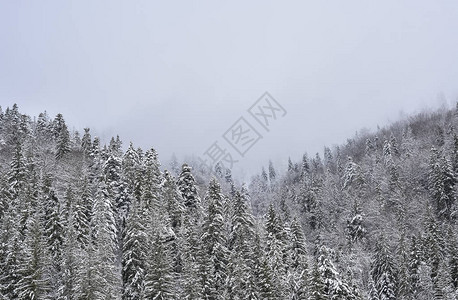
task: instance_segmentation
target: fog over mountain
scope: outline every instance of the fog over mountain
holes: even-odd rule
[[[247,170],[257,170],[270,159],[281,161],[287,156],[299,158],[305,150],[312,154],[323,151],[323,146],[340,143],[363,127],[373,130],[399,118],[401,112],[408,114],[454,102],[458,96],[457,28],[458,4],[454,1],[431,1],[367,3],[363,1],[315,3],[296,1],[281,4],[271,1],[216,3],[209,1],[195,3],[174,1],[165,3],[153,1],[137,1],[133,3],[118,1],[44,1],[7,1],[0,4],[0,102],[5,107],[17,103],[24,112],[34,116],[46,109],[52,117],[61,112],[75,129],[89,127],[106,141],[115,134],[144,148],[154,146],[161,153],[175,153],[180,157],[187,155],[201,155],[216,140],[267,90],[288,112],[242,159]]]

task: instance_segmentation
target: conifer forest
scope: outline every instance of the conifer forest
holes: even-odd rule
[[[458,297],[457,183],[458,177],[458,110],[445,108],[406,117],[370,133],[358,133],[339,146],[325,147],[323,153],[306,154],[298,162],[285,157],[288,167],[284,172],[268,161],[249,182],[239,182],[230,170],[219,166],[212,175],[193,160],[179,161],[169,153],[157,153],[154,148],[142,149],[115,136],[106,145],[87,128],[72,131],[62,115],[50,116],[45,112],[35,116],[24,115],[17,105],[2,108],[0,117],[0,299],[263,299],[354,299],[383,300],[405,299],[418,300],[437,299],[452,300]]]

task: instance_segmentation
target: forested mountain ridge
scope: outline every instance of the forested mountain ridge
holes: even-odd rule
[[[457,241],[458,111],[446,109],[415,115],[372,133],[358,134],[343,145],[324,149],[324,153],[295,162],[289,159],[287,172],[280,175],[271,162],[247,184],[239,185],[229,171],[218,165],[213,176],[192,161],[179,167],[175,159],[164,171],[154,149],[144,150],[129,145],[124,152],[119,136],[104,145],[85,128],[84,133],[70,132],[62,114],[52,118],[43,112],[36,119],[20,113],[15,104],[0,114],[0,299],[371,299],[458,299],[458,246]]]

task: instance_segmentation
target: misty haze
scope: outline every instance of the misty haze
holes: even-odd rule
[[[216,1],[2,1],[0,12],[0,299],[216,299],[279,299],[458,300],[458,58],[458,4],[453,1],[430,1],[367,3],[363,1],[330,2]]]

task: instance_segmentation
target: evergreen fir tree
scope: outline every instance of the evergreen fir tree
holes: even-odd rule
[[[269,266],[269,264],[265,258],[260,266],[259,291],[259,295],[261,299],[265,299],[267,300],[274,299],[278,299],[278,296],[276,290],[275,292],[275,287],[276,287],[272,277],[272,272],[273,272]]]
[[[85,177],[81,183],[81,188],[79,196],[75,204],[74,209],[74,223],[76,234],[76,240],[80,243],[80,247],[84,248],[88,245],[89,241],[89,237],[91,218],[91,211],[93,203],[92,195],[91,195],[88,181]]]
[[[284,294],[285,284],[283,280],[286,275],[287,267],[287,261],[285,261],[286,255],[286,241],[284,229],[271,203],[266,216],[265,226],[266,234],[265,238],[266,244],[266,260],[270,269],[272,270],[273,277],[269,278],[275,282],[271,283],[279,290],[274,293],[278,296]]]
[[[249,196],[245,187],[242,187],[242,191],[235,191],[232,213],[230,234],[229,243],[228,282],[228,298],[235,299],[257,299],[256,287],[256,283],[252,274],[252,270],[256,268],[252,248],[252,241],[255,236],[254,227],[254,221],[252,215],[249,213],[247,205]]]
[[[182,171],[178,179],[177,184],[180,192],[182,196],[184,202],[184,206],[188,209],[197,209],[200,203],[200,199],[197,190],[195,180],[191,173],[191,169],[186,163],[182,167]]]
[[[276,171],[273,165],[272,161],[269,161],[269,169],[268,167],[269,173],[269,179],[271,183],[275,182],[276,176],[277,176]]]
[[[112,137],[109,144],[109,149],[110,153],[117,157],[120,157],[122,154],[122,142],[119,137],[119,134],[116,138]]]
[[[122,299],[142,299],[143,292],[145,284],[145,277],[147,269],[148,239],[145,222],[146,217],[142,212],[143,207],[136,200],[132,205],[129,215],[126,221],[126,225],[124,229],[123,246],[122,272],[123,284],[123,295]]]
[[[301,174],[301,178],[302,180],[307,176],[309,175],[310,169],[309,163],[308,160],[307,154],[304,154],[302,158]]]
[[[70,135],[66,125],[63,123],[61,128],[59,129],[57,138],[56,153],[56,159],[59,160],[63,158],[65,154],[66,154],[70,152]]]
[[[136,188],[137,175],[141,160],[137,152],[134,148],[131,142],[122,159],[122,173],[125,179],[128,188],[132,193]]]
[[[79,279],[78,276],[78,272],[79,264],[82,258],[80,245],[77,240],[77,236],[75,220],[75,215],[72,204],[69,209],[68,218],[65,236],[62,248],[62,264],[61,262],[62,274],[61,283],[57,291],[57,299],[63,299],[68,300],[73,299],[77,299],[79,295],[78,284]]]
[[[44,232],[47,239],[47,244],[48,250],[52,259],[52,267],[55,276],[58,276],[61,269],[62,252],[64,229],[64,225],[62,221],[62,212],[60,202],[56,195],[54,190],[51,186],[51,182],[45,180],[43,189],[46,193],[43,205],[44,211]],[[57,278],[52,281],[56,282]]]
[[[372,264],[371,271],[372,280],[374,281],[378,296],[380,300],[392,300],[397,299],[397,271],[395,268],[393,259],[390,253],[388,248],[384,242],[382,237],[381,241],[377,242],[375,252],[375,256]]]
[[[89,155],[92,149],[92,140],[90,132],[90,128],[84,128],[84,133],[81,141],[81,145],[83,152],[87,155]]]
[[[170,219],[171,224],[172,228],[176,228],[181,226],[184,209],[182,205],[183,202],[181,198],[181,195],[176,184],[175,179],[171,176],[167,170],[164,171],[163,196],[164,201],[166,208],[166,210]]]
[[[322,300],[329,299],[325,294],[325,286],[317,263],[315,263],[313,267],[313,270],[311,275],[310,296],[309,300]]]
[[[19,299],[45,299],[50,291],[49,273],[46,268],[48,262],[47,260],[46,249],[42,233],[43,231],[38,218],[37,214],[33,214],[29,220],[30,223],[27,227],[25,243],[20,260],[18,272],[20,274],[20,278],[16,285],[15,292],[18,296]]]
[[[355,199],[355,202],[353,206],[353,216],[350,221],[347,221],[347,227],[348,237],[351,243],[353,243],[357,242],[362,239],[363,239],[366,233],[366,229],[363,224],[363,218],[360,207],[356,201]]]
[[[344,189],[351,186],[354,186],[357,190],[360,189],[364,182],[364,179],[362,175],[361,167],[357,164],[355,163],[351,157],[348,157],[348,161],[345,170],[343,181],[344,182],[343,187]]]
[[[210,182],[206,196],[206,201],[208,204],[207,212],[203,224],[202,244],[206,254],[210,260],[211,268],[214,274],[208,274],[212,278],[214,285],[212,288],[217,294],[222,295],[227,274],[226,267],[228,256],[226,245],[226,241],[224,229],[224,222],[222,208],[222,198],[221,189],[219,183],[213,178]]]
[[[421,260],[421,255],[416,236],[412,236],[411,240],[409,258],[408,264],[409,266],[409,278],[410,294],[413,298],[418,297],[420,290],[420,269],[422,261]]]
[[[450,219],[454,213],[454,204],[456,199],[455,190],[456,179],[450,164],[435,148],[432,148],[431,152],[429,180],[432,195],[436,208],[436,213],[441,218]]]
[[[22,256],[21,239],[15,223],[16,219],[16,215],[14,212],[13,207],[10,207],[1,220],[0,227],[1,232],[0,239],[0,293],[1,299],[15,299],[19,297],[16,288],[21,277],[20,271],[20,261]]]
[[[118,239],[113,207],[111,202],[104,192],[105,189],[102,182],[102,186],[98,189],[97,194],[94,200],[93,213],[93,217],[91,221],[91,249],[88,249],[89,261],[90,265],[86,266],[83,285],[87,290],[85,294],[93,295],[97,299],[119,299],[120,292],[122,284],[120,271],[117,265],[118,259],[117,255],[118,251],[118,247],[117,243]]]
[[[458,289],[458,245],[456,237],[456,233],[454,232],[452,228],[450,228],[448,234],[448,240],[449,248],[448,246],[449,254],[449,269],[451,281],[455,289]]]
[[[8,189],[9,195],[10,201],[11,199],[13,205],[17,205],[18,198],[20,197],[21,193],[24,193],[26,185],[27,176],[26,161],[22,153],[22,148],[20,144],[17,144],[14,153],[12,160],[10,164],[10,169],[7,174],[9,187]]]
[[[304,235],[301,227],[296,218],[294,218],[291,224],[291,234],[290,244],[288,248],[289,256],[290,256],[289,265],[290,268],[288,277],[291,277],[291,287],[290,291],[291,295],[290,299],[306,299],[309,294],[309,272],[307,258],[307,254],[306,243]]]
[[[172,270],[170,261],[166,247],[163,240],[162,241],[159,235],[156,235],[152,242],[151,249],[148,256],[148,267],[145,282],[145,299],[152,299],[164,300],[168,299],[176,299],[175,296],[173,284]],[[131,300],[135,298],[127,298]]]
[[[317,265],[320,278],[323,284],[323,288],[322,293],[329,299],[357,299],[357,297],[350,288],[348,284],[341,279],[340,276],[330,258],[329,255],[330,250],[325,246],[321,246],[319,250],[319,255],[317,261]]]
[[[142,200],[146,202],[145,205],[153,212],[157,212],[163,209],[161,184],[163,180],[162,174],[160,170],[160,165],[159,161],[157,157],[157,152],[153,149],[149,149],[145,154],[145,165],[144,182],[144,186],[142,190]]]

